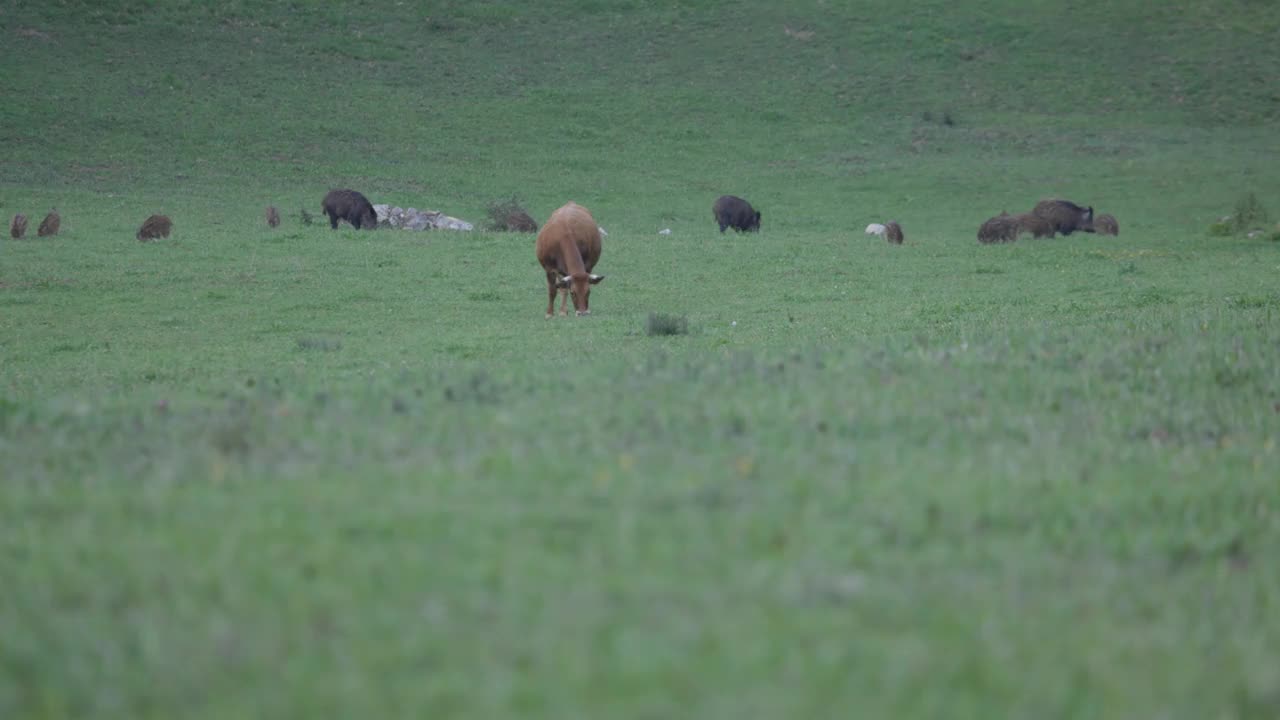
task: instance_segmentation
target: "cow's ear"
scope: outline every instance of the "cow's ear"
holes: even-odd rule
[[[591,274],[589,277],[590,284],[597,284],[606,278],[602,275]]]
[[[561,288],[565,288],[569,287],[570,282],[570,278],[566,276],[559,276],[555,287]]]

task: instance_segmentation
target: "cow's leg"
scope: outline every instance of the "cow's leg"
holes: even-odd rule
[[[557,290],[555,281],[548,275],[548,289],[549,295],[548,306],[546,312],[546,318],[549,319],[554,315],[554,306]]]
[[[563,316],[567,316],[567,306],[569,298],[569,289],[565,288],[560,289],[562,301],[560,314]]]

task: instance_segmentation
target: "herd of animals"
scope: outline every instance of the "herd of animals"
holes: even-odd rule
[[[572,298],[577,315],[590,315],[589,298],[592,286],[605,278],[592,272],[600,257],[602,231],[589,210],[571,201],[554,211],[540,230],[535,222],[524,212],[511,227],[536,233],[535,255],[546,276],[549,299],[545,317],[553,317],[557,292],[561,297],[561,315],[567,315],[568,300]],[[1029,212],[1011,215],[1006,211],[985,221],[978,230],[977,237],[982,244],[1015,242],[1025,232],[1042,239],[1079,232],[1119,235],[1118,221],[1109,214],[1094,215],[1093,207],[1083,207],[1067,200],[1053,199],[1040,201]],[[325,195],[321,207],[334,230],[343,220],[357,229],[374,229],[378,227],[377,213],[372,203],[359,191],[336,188]],[[739,233],[760,230],[762,215],[746,199],[726,194],[717,199],[711,208],[721,234],[730,227]],[[146,219],[135,236],[140,242],[169,237],[173,227],[170,217],[156,214]],[[903,244],[904,236],[900,223],[892,221],[882,225],[875,222],[867,228],[867,234],[883,235],[890,244]],[[38,226],[37,236],[48,237],[58,234],[62,219],[55,207]],[[19,213],[12,218],[10,232],[14,239],[25,237],[29,218]],[[276,207],[267,207],[266,222],[272,228],[279,226],[281,217]]]

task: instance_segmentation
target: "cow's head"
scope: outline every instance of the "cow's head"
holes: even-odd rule
[[[597,284],[603,280],[604,276],[583,272],[568,276],[558,276],[557,288],[568,289],[573,298],[576,314],[581,316],[590,314],[589,305],[589,298],[591,285]]]

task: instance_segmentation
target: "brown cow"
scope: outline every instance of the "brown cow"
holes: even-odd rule
[[[546,274],[549,297],[546,318],[553,317],[557,290],[562,294],[561,315],[567,315],[568,295],[572,295],[577,316],[590,315],[589,304],[590,286],[599,283],[605,277],[590,273],[601,255],[601,236],[598,224],[587,209],[571,201],[555,211],[546,221],[536,238],[535,254]]]

